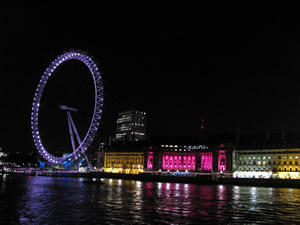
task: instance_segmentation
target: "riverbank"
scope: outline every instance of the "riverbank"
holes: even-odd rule
[[[120,179],[133,180],[155,182],[185,183],[196,184],[207,184],[205,185],[214,184],[222,184],[244,186],[255,186],[272,187],[295,188],[300,188],[300,180],[286,179],[270,179],[248,178],[226,178],[216,177],[210,174],[202,175],[182,175],[178,176],[169,174],[143,173],[137,174],[121,174],[115,173],[93,172],[77,172],[51,171],[25,173],[9,172],[4,172],[7,174],[15,174],[24,175],[39,176],[62,177],[72,177],[95,178],[105,178]]]

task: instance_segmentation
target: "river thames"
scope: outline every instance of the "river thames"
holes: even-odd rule
[[[0,218],[1,224],[300,224],[299,210],[300,206],[300,189],[286,188],[253,187],[226,185],[204,185],[171,183],[149,182],[115,179],[104,179],[104,184],[83,183],[84,178],[70,178],[16,175],[0,175]]]

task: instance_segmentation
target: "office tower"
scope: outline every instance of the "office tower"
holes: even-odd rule
[[[144,112],[139,111],[135,110],[127,110],[129,111],[120,112],[118,115],[116,127],[116,140],[119,141],[141,141],[146,140],[146,113]]]

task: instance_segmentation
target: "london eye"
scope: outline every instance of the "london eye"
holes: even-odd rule
[[[86,158],[86,152],[93,141],[100,124],[101,116],[102,118],[103,102],[104,101],[103,94],[103,90],[102,77],[96,64],[91,57],[79,51],[70,51],[59,56],[54,60],[52,61],[43,74],[37,86],[33,100],[31,115],[31,128],[33,140],[36,148],[41,157],[52,166],[63,165],[74,163]],[[41,101],[46,84],[53,73],[62,63],[75,60],[84,64],[88,69],[93,81],[94,94],[94,100],[93,104],[92,117],[86,133],[81,138],[77,130],[71,115],[71,112],[75,112],[78,110],[66,105],[59,105],[59,108],[67,112],[69,132],[73,151],[69,154],[61,156],[57,156],[49,152],[43,144],[39,128],[39,116]],[[75,137],[78,143],[76,147],[75,143]]]

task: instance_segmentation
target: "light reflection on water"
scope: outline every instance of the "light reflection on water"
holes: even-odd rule
[[[103,185],[97,184],[83,183],[84,178],[59,178],[9,175],[1,175],[0,180],[0,221],[4,221],[4,224],[155,224],[198,224],[202,222],[218,224],[255,224],[259,223],[268,224],[272,223],[279,224],[300,224],[300,216],[298,212],[300,206],[300,189],[282,188],[254,187],[223,185],[204,185],[169,183],[143,182],[130,180],[106,179]]]

